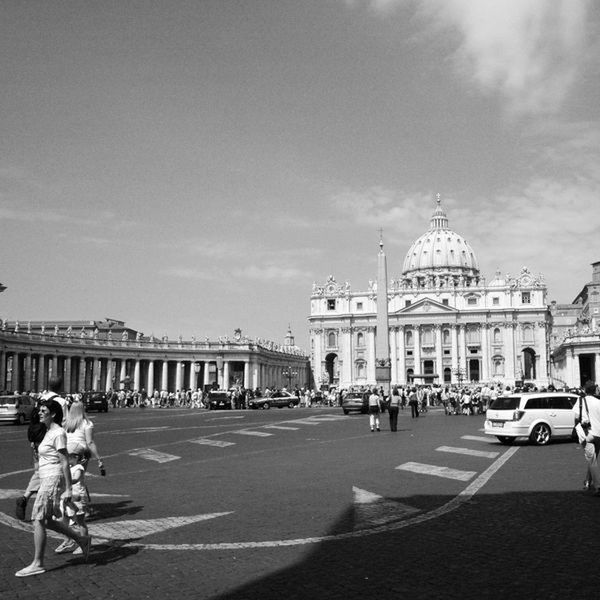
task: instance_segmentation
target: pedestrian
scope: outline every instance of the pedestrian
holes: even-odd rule
[[[368,400],[369,404],[369,410],[370,426],[371,432],[375,432],[375,427],[377,431],[380,432],[380,422],[379,415],[381,411],[381,400],[376,388],[373,388]]]
[[[415,387],[412,387],[408,397],[408,403],[411,408],[411,418],[418,418],[419,416],[418,402],[417,391]]]
[[[592,482],[583,486],[587,488],[595,487],[595,495],[600,497],[600,473],[598,469],[598,456],[600,448],[600,400],[597,396],[597,385],[589,381],[585,387],[585,395],[583,393],[573,407],[573,411],[575,420],[579,427],[576,428],[580,442],[584,448],[584,454],[586,459],[587,467],[586,482]],[[582,431],[584,435],[582,440]]]
[[[46,432],[46,427],[40,418],[39,409],[43,401],[53,399],[58,402],[64,415],[64,407],[66,407],[66,400],[60,397],[59,393],[62,386],[62,378],[58,377],[51,377],[48,382],[49,390],[42,393],[35,406],[30,419],[30,424],[28,428],[28,438],[32,451],[32,459],[34,471],[27,486],[25,493],[16,500],[16,515],[19,520],[25,521],[27,503],[33,494],[37,493],[40,484],[38,467],[39,469],[38,449],[39,445],[43,439]]]
[[[94,423],[85,416],[85,408],[83,402],[74,402],[65,421],[64,426],[67,436],[67,443],[77,443],[84,447],[86,460],[83,466],[87,469],[87,465],[90,458],[94,458],[98,463],[98,467],[102,475],[104,470],[104,465],[99,453],[97,446],[94,440]]]
[[[89,496],[85,482],[85,476],[86,448],[82,445],[76,442],[67,443],[67,448],[72,484],[72,498],[71,502],[63,501],[63,520],[68,520],[70,527],[78,531],[80,536],[85,537],[89,536],[87,524],[85,520],[88,509],[88,500]],[[76,545],[73,539],[67,538],[54,550],[58,554],[71,552],[75,555],[82,554],[82,547]]]
[[[72,539],[82,548],[83,557],[87,560],[91,544],[91,536],[83,536],[62,522],[61,501],[71,502],[72,496],[72,485],[70,469],[67,458],[66,439],[66,431],[58,424],[62,422],[62,410],[60,404],[54,400],[43,401],[40,410],[40,418],[46,427],[46,433],[38,448],[40,485],[32,512],[32,519],[34,523],[34,558],[31,564],[15,573],[16,577],[26,577],[45,573],[44,556],[48,528]]]
[[[388,411],[389,412],[390,428],[391,431],[397,431],[398,416],[401,402],[401,398],[399,390],[397,386],[394,386],[392,393],[390,397]]]

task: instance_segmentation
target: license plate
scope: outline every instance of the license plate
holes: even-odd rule
[[[503,428],[504,424],[503,422],[493,422],[492,425],[492,427]]]

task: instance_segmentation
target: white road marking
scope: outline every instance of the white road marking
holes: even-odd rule
[[[351,418],[351,417],[344,415],[322,414],[324,415],[315,415],[308,418],[321,421],[328,421],[347,420]]]
[[[221,440],[210,439],[206,438],[201,438],[194,440],[188,440],[192,443],[202,445],[206,445],[216,447],[225,447],[235,445],[235,442],[229,442]]]
[[[292,421],[286,421],[286,423],[300,424],[311,425],[319,425],[320,423],[312,417],[311,417],[304,419],[300,419]]]
[[[374,493],[353,486],[354,504],[354,513],[355,519],[353,529],[355,531],[367,529],[403,519],[421,510],[411,506],[387,499]]]
[[[274,434],[262,431],[244,430],[239,430],[235,431],[232,431],[227,433],[236,434],[249,436],[262,437],[269,437],[273,435],[275,435]]]
[[[246,419],[245,418],[247,417],[243,416],[224,416],[220,417],[216,417],[211,419],[207,419],[208,421],[223,420]]]
[[[402,470],[411,472],[464,481],[468,481],[474,477],[477,473],[474,471],[465,471],[427,464],[413,462],[409,462],[396,467],[396,470]]]
[[[91,534],[96,538],[110,540],[120,540],[138,538],[194,523],[232,514],[232,510],[228,512],[224,512],[195,515],[187,517],[172,517],[144,520],[125,520],[109,523],[93,523],[88,525]]]
[[[0,499],[6,499],[17,498],[23,496],[23,490],[7,489],[0,489]]]
[[[479,436],[463,435],[465,436],[461,436],[461,439],[472,441],[478,441],[488,443],[488,444],[494,441],[489,437]]]
[[[291,430],[296,431],[300,428],[296,427],[294,427],[275,425],[264,425],[263,428],[266,429],[288,430]]]
[[[185,550],[208,551],[238,550],[260,548],[286,547],[313,544],[319,544],[330,541],[357,538],[397,530],[429,521],[449,513],[457,509],[475,495],[504,464],[518,451],[518,446],[510,449],[503,454],[461,492],[445,504],[426,513],[413,516],[403,520],[356,531],[336,534],[281,540],[202,544],[146,544],[138,542],[128,542],[118,545],[149,550],[171,550],[180,551]],[[31,533],[33,529],[31,524],[21,522],[0,511],[0,523]],[[59,534],[49,531],[48,535],[54,538],[61,539]]]
[[[491,452],[474,450],[466,448],[462,448],[445,446],[441,446],[436,449],[436,451],[466,455],[478,457],[489,458],[496,458],[499,454],[499,452]]]
[[[180,459],[180,457],[174,455],[161,452],[151,449],[141,449],[128,452],[128,454],[132,456],[136,456],[144,459],[154,461],[160,463],[170,462],[171,461]]]

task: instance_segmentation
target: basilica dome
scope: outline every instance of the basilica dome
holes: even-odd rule
[[[473,250],[466,240],[448,227],[448,219],[438,196],[436,208],[432,216],[429,230],[418,238],[409,249],[404,260],[402,274],[404,278],[420,277],[426,275],[444,277],[462,277],[468,280],[472,278],[479,278],[479,266]]]

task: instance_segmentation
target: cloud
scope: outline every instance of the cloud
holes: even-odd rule
[[[457,69],[485,93],[498,93],[508,100],[508,111],[514,114],[551,114],[558,111],[575,80],[584,57],[590,0],[426,0],[416,3],[405,0],[368,0],[368,5],[376,12],[387,15],[394,9],[414,4],[418,14],[433,32],[441,30],[457,31],[461,37],[454,56]]]

